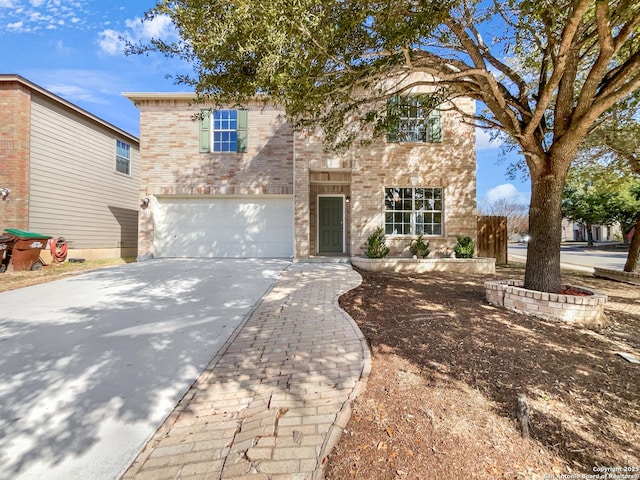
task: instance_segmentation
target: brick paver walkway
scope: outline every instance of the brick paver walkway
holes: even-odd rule
[[[322,478],[323,460],[337,441],[349,415],[349,405],[362,386],[370,368],[370,354],[365,340],[352,319],[338,307],[337,300],[340,294],[358,285],[361,277],[346,264],[295,263],[282,273],[281,278],[217,355],[124,475],[124,480],[203,479],[309,480]]]

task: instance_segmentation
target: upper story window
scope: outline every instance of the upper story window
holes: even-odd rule
[[[413,235],[438,236],[443,235],[443,188],[415,188],[387,187],[385,191],[385,233],[391,235]]]
[[[247,144],[247,132],[248,114],[247,110],[203,110],[200,122],[200,152],[204,153],[209,152],[246,152]]]
[[[116,152],[116,171],[130,176],[131,156],[131,150],[130,145],[117,139]]]
[[[441,113],[431,96],[425,95],[404,96],[394,96],[388,101],[387,112],[389,118],[390,130],[387,135],[387,142],[408,142],[421,143],[442,141],[441,122]]]

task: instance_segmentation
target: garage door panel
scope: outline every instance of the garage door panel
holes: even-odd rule
[[[156,257],[291,257],[293,253],[293,198],[253,198],[249,199],[232,198],[226,199],[182,199],[160,198],[154,217],[154,244]]]

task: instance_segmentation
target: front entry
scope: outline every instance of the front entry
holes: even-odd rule
[[[344,230],[343,226],[344,220],[344,200],[342,196],[318,196],[318,253],[344,253]]]

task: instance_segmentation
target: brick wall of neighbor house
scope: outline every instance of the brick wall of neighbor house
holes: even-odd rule
[[[9,227],[23,229],[28,228],[29,204],[29,155],[30,111],[31,93],[17,82],[0,82],[0,188],[7,188],[11,190],[10,194],[4,201],[0,199],[0,232],[5,228]]]
[[[379,226],[384,226],[384,188],[393,186],[404,187],[442,187],[444,195],[444,236],[429,237],[431,249],[436,255],[446,255],[455,244],[457,234],[469,236],[476,240],[476,180],[475,127],[462,122],[461,115],[452,110],[446,110],[442,112],[442,142],[423,144],[399,143],[387,144],[385,139],[380,139],[365,147],[355,144],[345,154],[327,154],[323,150],[320,136],[316,133],[298,134],[296,142],[296,192],[305,190],[304,177],[297,175],[302,170],[336,171],[351,169],[350,204],[347,208],[350,213],[350,239],[347,253],[351,255],[361,255],[368,236]],[[387,236],[387,242],[391,248],[391,255],[408,255],[407,247],[411,236]],[[302,227],[296,237],[298,255],[315,254],[314,233],[302,237],[297,236],[304,233]],[[457,107],[473,113],[475,107],[473,100],[456,100]],[[310,248],[305,248],[301,243],[312,239]],[[316,198],[309,198],[312,209]],[[304,201],[296,196],[296,204]]]
[[[150,208],[141,211],[139,226],[138,255],[143,256],[153,254],[153,197],[173,195],[179,196],[186,195],[208,196],[215,195],[293,195],[293,131],[285,121],[282,110],[256,102],[248,105],[248,137],[246,153],[199,153],[199,122],[193,118],[204,106],[190,105],[191,98],[162,96],[135,100],[140,110],[141,140],[141,197],[151,197]]]

